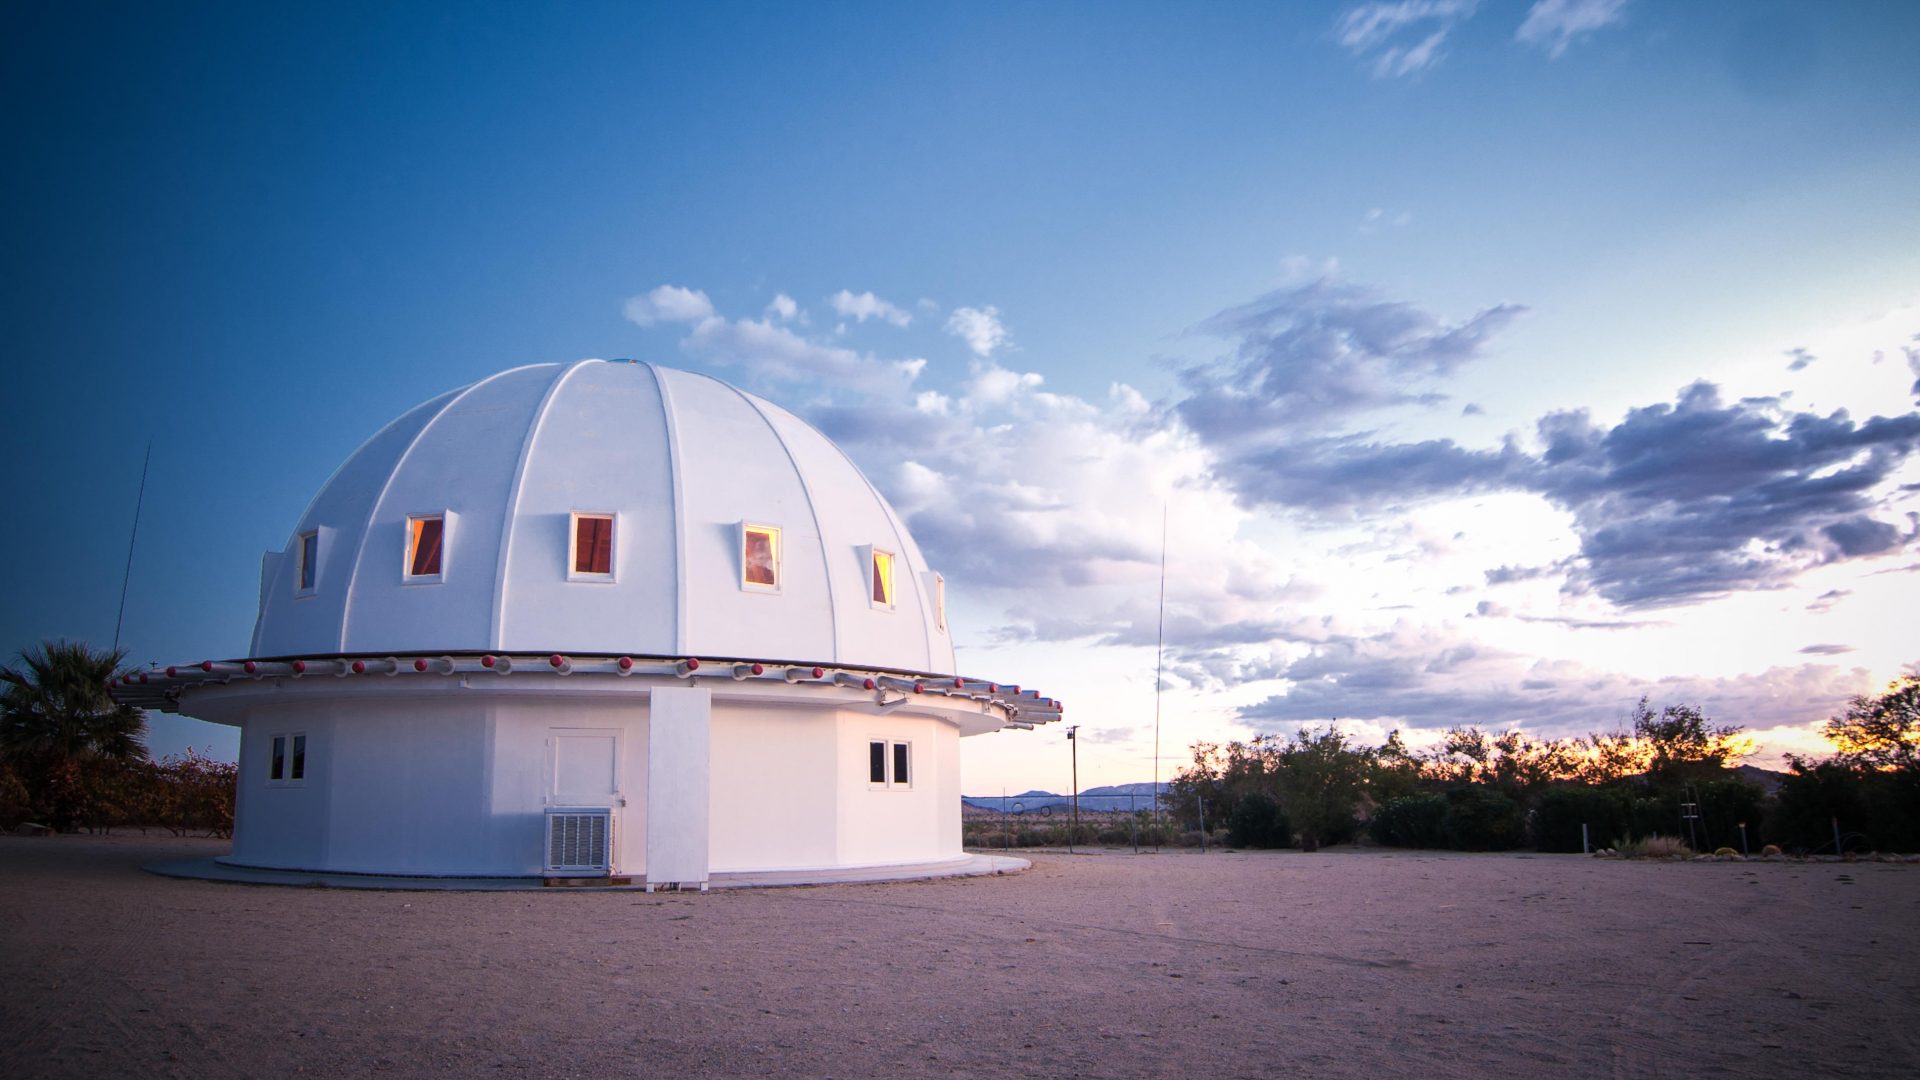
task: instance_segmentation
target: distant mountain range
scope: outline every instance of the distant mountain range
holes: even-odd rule
[[[1082,811],[1107,812],[1152,809],[1155,786],[1151,781],[1128,784],[1103,786],[1083,790],[1079,796],[1079,806]],[[996,812],[1053,814],[1071,806],[1070,796],[1039,790],[1031,790],[1017,795],[1001,796],[963,796],[963,806]],[[1163,797],[1170,787],[1168,782],[1157,785]]]
[[[1151,781],[1091,788],[1080,792],[1079,806],[1082,811],[1105,812],[1151,810],[1154,785]],[[1072,805],[1069,796],[1042,790],[1031,790],[1016,795],[1002,796],[963,796],[963,806],[995,812],[1054,814]],[[1733,776],[1770,794],[1775,792],[1787,774],[1750,765],[1741,765],[1731,771]],[[1158,786],[1163,798],[1170,788],[1170,783],[1162,782]]]

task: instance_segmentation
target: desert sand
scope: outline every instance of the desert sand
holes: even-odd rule
[[[1039,854],[1026,874],[946,881],[654,895],[600,890],[500,893],[377,892],[247,886],[160,878],[140,871],[142,863],[220,854],[223,843],[135,836],[0,839],[0,1076],[528,1075],[1033,1076],[1914,1076],[1920,1059],[1920,866],[1871,863],[1638,863],[1565,856],[1422,854],[1388,851]]]

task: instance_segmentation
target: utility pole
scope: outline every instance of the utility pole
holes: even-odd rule
[[[1078,725],[1067,727],[1066,736],[1070,744],[1072,763],[1071,808],[1071,820],[1069,843],[1069,852],[1073,853],[1079,823],[1078,812],[1077,751],[1077,741],[1076,736]]]

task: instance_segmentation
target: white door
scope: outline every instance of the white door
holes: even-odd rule
[[[574,807],[617,807],[623,805],[619,771],[619,732],[611,730],[554,728],[550,730],[548,745],[547,805]]]

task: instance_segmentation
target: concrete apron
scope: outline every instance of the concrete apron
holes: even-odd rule
[[[622,879],[626,884],[577,884],[594,879],[571,879],[564,888],[551,887],[544,877],[436,877],[299,871],[233,866],[211,858],[148,864],[142,869],[160,876],[255,885],[405,891],[550,891],[555,892],[644,891],[648,888],[643,878]],[[710,888],[785,887],[815,885],[869,883],[996,875],[1024,871],[1032,866],[1028,860],[1007,856],[978,854],[955,860],[858,868],[714,873],[709,880]]]

